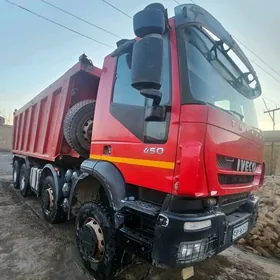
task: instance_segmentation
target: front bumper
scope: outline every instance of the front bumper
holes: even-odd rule
[[[199,262],[209,258],[219,253],[232,245],[239,239],[245,236],[255,225],[258,215],[258,197],[252,196],[237,210],[233,213],[227,215],[221,211],[218,206],[206,213],[192,214],[179,214],[162,211],[160,215],[155,230],[155,236],[152,251],[152,261],[154,265],[161,267],[185,267]],[[211,220],[211,227],[199,230],[186,232],[184,229],[184,222],[196,222],[205,220]],[[234,229],[248,222],[248,230],[233,241],[233,233]],[[162,216],[166,218],[165,222],[159,221]]]

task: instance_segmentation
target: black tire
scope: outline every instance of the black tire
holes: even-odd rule
[[[91,135],[92,124],[94,115],[95,107],[95,100],[85,100],[76,104],[72,107],[70,109],[65,117],[64,122],[63,128],[64,136],[66,140],[70,147],[80,154],[83,158],[88,158],[90,149]],[[87,129],[88,133],[84,130]]]
[[[86,202],[80,209],[76,219],[76,240],[80,255],[84,263],[87,268],[95,278],[100,280],[107,279],[111,279],[119,267],[121,259],[120,249],[117,249],[115,239],[115,231],[110,218],[106,207],[100,202]],[[93,230],[87,226],[89,222],[97,223],[98,231],[101,230],[102,238],[98,238],[95,234],[91,234]],[[90,238],[95,245],[90,246],[87,238]],[[103,246],[101,250],[98,245],[100,241]],[[99,256],[98,260],[96,256]],[[92,259],[95,258],[95,261]]]
[[[53,224],[63,222],[66,220],[66,214],[62,207],[62,199],[58,199],[58,202],[56,196],[54,179],[52,176],[48,176],[43,180],[43,185],[41,191],[41,205],[42,211],[44,218],[48,223]],[[55,201],[57,201],[57,202],[56,204]]]
[[[28,196],[30,194],[29,177],[29,173],[26,164],[23,164],[21,167],[20,171],[19,180],[19,186],[21,195],[24,197]]]
[[[19,161],[17,160],[15,160],[13,164],[13,184],[14,188],[18,189],[19,187],[19,179],[21,166]]]

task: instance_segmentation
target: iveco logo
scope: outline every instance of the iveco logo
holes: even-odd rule
[[[257,166],[257,164],[255,162],[239,159],[237,161],[237,171],[246,172],[254,172],[256,170]]]

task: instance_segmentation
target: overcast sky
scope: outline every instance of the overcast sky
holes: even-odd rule
[[[85,52],[96,66],[102,67],[103,58],[112,50],[106,47],[57,26],[9,4],[4,0],[0,0],[0,7],[0,111],[9,116],[15,108],[19,108],[50,84],[77,62],[80,55]],[[280,35],[279,31],[280,21],[280,1],[274,0],[195,0],[195,3],[202,6],[217,18],[231,34],[242,42],[271,66],[275,70],[280,73],[280,65],[279,51]],[[119,35],[123,38],[133,38],[132,20],[107,5],[101,0],[47,0],[60,7]],[[38,0],[10,0],[31,10],[112,46],[118,39],[55,9]],[[245,48],[241,46],[251,61],[262,67],[265,71],[253,64],[258,75],[263,89],[263,95],[266,99],[269,109],[280,105],[280,74],[276,73]],[[153,1],[145,0],[107,0],[131,16]],[[268,115],[263,115],[264,107],[263,102],[261,98],[255,101],[259,118],[260,129],[272,129],[272,124]],[[161,2],[168,8],[170,17],[174,14],[173,9],[177,4],[172,0],[156,1]],[[280,130],[280,110],[276,114],[276,128]],[[191,1],[177,0],[183,4]],[[264,71],[271,73],[276,78],[273,78]]]

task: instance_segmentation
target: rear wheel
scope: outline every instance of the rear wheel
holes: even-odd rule
[[[115,231],[110,218],[106,207],[100,202],[88,202],[81,207],[76,220],[76,241],[81,257],[89,271],[98,279],[111,279],[118,266],[120,259],[119,251],[116,246],[115,237]]]
[[[20,171],[21,165],[20,167],[20,162],[17,160],[15,160],[13,164],[13,184],[14,188],[18,189],[19,187],[19,183]]]
[[[29,175],[28,170],[26,164],[23,164],[21,167],[20,171],[19,180],[19,184],[20,192],[23,197],[26,197],[30,192],[29,180]]]
[[[79,153],[83,158],[88,158],[92,133],[93,121],[95,106],[95,100],[85,100],[78,103],[71,107],[66,116],[64,120],[63,130],[64,132],[64,136],[66,140],[70,147]]]
[[[61,222],[65,221],[66,217],[66,213],[63,210],[62,205],[62,201],[58,200],[56,196],[54,178],[51,176],[47,176],[44,181],[43,184],[41,192],[41,204],[43,215],[46,221],[52,224]]]

